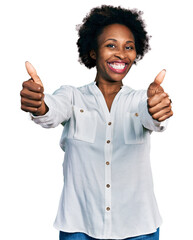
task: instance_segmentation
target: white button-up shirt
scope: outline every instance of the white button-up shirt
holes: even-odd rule
[[[45,94],[45,101],[50,110],[44,116],[32,117],[35,122],[46,128],[55,127],[61,123],[64,127],[60,143],[61,148],[65,151],[63,166],[64,183],[60,201],[58,211],[54,225],[58,230],[66,232],[83,232],[94,238],[107,239],[121,239],[155,232],[162,222],[154,194],[151,168],[150,163],[150,135],[152,131],[163,131],[166,127],[167,120],[161,123],[153,119],[148,112],[147,103],[147,91],[143,90],[134,90],[127,86],[123,85],[115,97],[112,104],[110,112],[105,101],[103,94],[97,86],[95,81],[78,88],[68,85],[63,86],[51,95]]]

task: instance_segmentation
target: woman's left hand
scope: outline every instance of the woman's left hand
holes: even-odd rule
[[[162,70],[156,77],[154,81],[149,86],[148,91],[147,89],[148,103],[148,110],[153,119],[154,119],[160,122],[165,120],[173,115],[172,107],[171,105],[172,101],[169,99],[169,95],[163,91],[165,90],[159,85],[162,83],[165,76],[166,72],[165,70]]]

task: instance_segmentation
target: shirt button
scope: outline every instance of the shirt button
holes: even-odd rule
[[[110,207],[106,207],[106,210],[109,211],[110,211]]]
[[[109,122],[108,121],[108,125],[111,125],[113,123]]]
[[[109,188],[110,186],[110,184],[107,184],[106,187]]]
[[[106,163],[106,165],[109,165],[110,164],[108,160]]]
[[[135,113],[135,116],[138,117],[140,115],[137,113]]]
[[[84,112],[84,110],[82,109],[80,109],[80,112]]]
[[[110,143],[110,140],[107,140],[107,143]]]

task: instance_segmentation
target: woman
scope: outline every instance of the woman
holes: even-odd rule
[[[23,88],[21,92],[21,109],[31,113],[33,121],[46,128],[55,127],[61,123],[64,127],[60,144],[65,153],[63,166],[64,184],[57,215],[54,225],[60,232],[60,240],[67,239],[155,239],[159,239],[159,228],[162,222],[154,194],[150,162],[150,135],[152,131],[164,131],[167,119],[173,115],[171,108],[171,101],[160,85],[165,75],[165,70],[161,71],[147,90],[134,90],[122,83],[123,79],[127,74],[133,64],[140,60],[149,49],[149,40],[140,11],[123,9],[121,7],[103,6],[92,9],[89,15],[83,20],[83,24],[79,28],[79,38],[77,42],[80,60],[88,69],[96,66],[97,72],[95,81],[78,88],[65,84],[52,95],[44,94],[43,85],[31,63],[26,62],[26,67],[31,79],[23,83]]]

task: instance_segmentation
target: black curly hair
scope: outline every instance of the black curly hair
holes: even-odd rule
[[[105,26],[116,23],[126,25],[130,29],[134,36],[135,42],[135,46],[137,55],[136,59],[134,63],[136,64],[136,62],[143,58],[143,57],[148,50],[150,50],[149,41],[150,37],[145,29],[146,26],[144,22],[141,17],[143,12],[135,9],[131,10],[129,9],[125,9],[121,7],[117,7],[106,5],[101,5],[103,6],[91,9],[90,13],[83,19],[83,23],[81,25],[77,25],[77,28],[79,37],[77,43],[79,55],[79,62],[85,65],[88,69],[92,68],[96,66],[96,61],[90,57],[90,52],[93,48],[93,50],[97,51],[97,39],[102,32]]]

